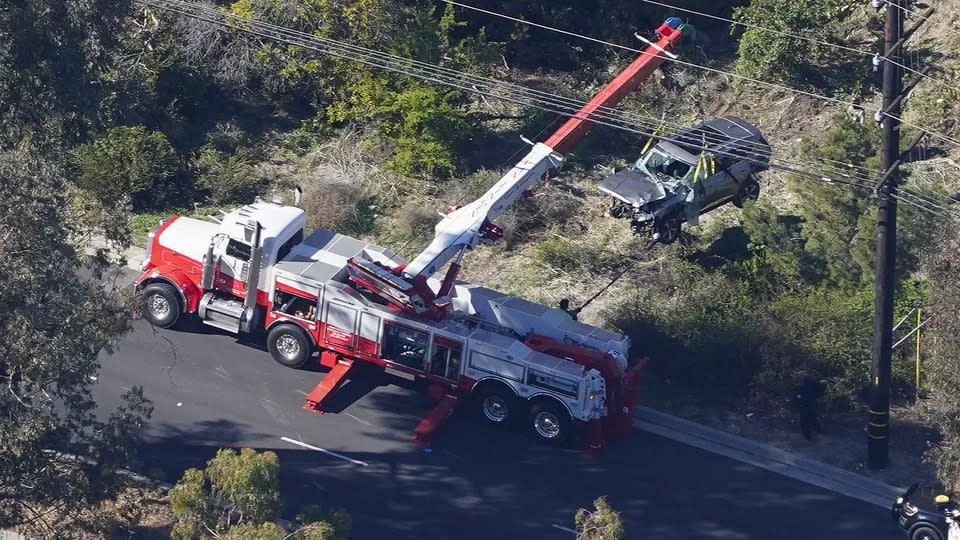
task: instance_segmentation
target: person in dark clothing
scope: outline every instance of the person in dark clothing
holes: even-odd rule
[[[577,320],[577,316],[581,308],[571,310],[569,307],[569,301],[566,297],[560,300],[559,305],[557,309],[562,312],[569,316],[572,320]]]
[[[824,387],[820,382],[811,377],[805,377],[798,389],[795,397],[799,411],[799,417],[801,430],[804,436],[808,440],[812,440],[814,432],[819,433],[823,433],[817,414],[817,400],[824,394]]]

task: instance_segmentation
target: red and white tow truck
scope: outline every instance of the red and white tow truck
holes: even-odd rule
[[[218,223],[178,216],[165,219],[148,237],[148,252],[135,288],[142,296],[144,317],[156,326],[169,327],[188,316],[234,334],[266,331],[268,349],[277,362],[293,368],[305,367],[319,353],[319,363],[331,369],[309,396],[304,408],[318,412],[358,362],[368,362],[423,380],[437,405],[414,430],[413,440],[424,446],[460,403],[470,403],[484,420],[497,425],[523,423],[536,437],[552,443],[566,440],[577,426],[585,428],[587,450],[598,451],[608,442],[622,439],[630,429],[637,390],[647,358],[628,362],[630,342],[624,335],[569,319],[557,310],[456,279],[462,256],[479,242],[494,243],[504,232],[491,221],[550,170],[559,166],[565,153],[590,130],[589,116],[600,107],[613,107],[665,61],[683,34],[679,19],[669,19],[657,29],[658,40],[544,143],[536,143],[526,157],[478,200],[451,210],[436,227],[434,241],[409,264],[388,249],[323,229],[305,236],[306,217],[303,209],[260,200],[227,213]],[[432,277],[447,265],[442,281]]]

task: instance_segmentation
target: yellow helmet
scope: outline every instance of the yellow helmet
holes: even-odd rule
[[[939,495],[935,497],[935,503],[938,504],[945,504],[949,502],[950,500],[948,496],[946,495]]]

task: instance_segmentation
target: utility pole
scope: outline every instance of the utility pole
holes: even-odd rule
[[[892,344],[893,306],[895,285],[897,194],[900,164],[902,160],[899,144],[899,121],[902,99],[921,78],[917,77],[904,90],[901,80],[901,70],[894,62],[902,64],[902,46],[933,10],[929,9],[909,31],[904,32],[903,21],[907,0],[891,0],[886,4],[885,49],[882,59],[883,71],[883,108],[876,118],[882,125],[881,159],[884,175],[877,188],[879,203],[878,211],[875,312],[872,347],[872,371],[870,405],[868,425],[868,463],[871,468],[884,468],[888,463],[889,402]]]

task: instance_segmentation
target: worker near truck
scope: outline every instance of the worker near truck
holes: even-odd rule
[[[566,297],[560,300],[557,308],[554,308],[573,320],[577,320],[578,314],[582,308],[572,309],[572,311],[569,307],[569,301]]]

